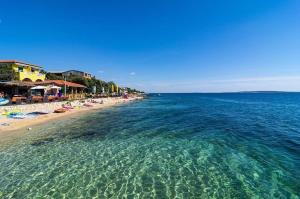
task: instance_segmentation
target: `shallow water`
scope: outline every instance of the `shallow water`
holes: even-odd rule
[[[143,101],[102,110],[80,117],[71,118],[40,126],[28,132],[21,138],[0,147],[0,198],[63,198],[77,198],[81,196],[85,198],[242,198],[300,198],[300,94],[294,93],[243,94],[164,94],[160,96],[153,95]]]

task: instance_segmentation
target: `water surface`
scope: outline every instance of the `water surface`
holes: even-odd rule
[[[174,94],[152,95],[146,100],[94,112],[87,115],[62,120],[37,127],[10,143],[0,147],[0,198],[74,198],[80,197],[87,198],[244,198],[299,198],[300,192],[300,94],[294,93],[241,93],[239,94]]]

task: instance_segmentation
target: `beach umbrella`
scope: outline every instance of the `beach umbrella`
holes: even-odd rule
[[[48,87],[42,86],[36,86],[29,89],[33,90],[44,90]]]
[[[49,88],[51,89],[59,89],[60,90],[62,88],[54,85]]]
[[[111,89],[113,94],[114,90],[114,85],[112,83],[112,88]]]

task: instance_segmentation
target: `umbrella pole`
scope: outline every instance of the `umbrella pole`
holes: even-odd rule
[[[64,76],[64,96],[66,96],[66,76]]]

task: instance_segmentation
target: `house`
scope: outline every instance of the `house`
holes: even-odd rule
[[[92,75],[91,77],[91,74],[81,71],[75,70],[70,70],[63,72],[62,75],[67,77],[70,76],[74,75],[83,77],[89,79],[91,79]]]
[[[36,82],[40,82],[44,81],[46,76],[42,71],[42,67],[40,66],[35,65],[27,63],[14,60],[0,60],[0,81],[4,82],[13,81],[17,81]]]
[[[56,76],[59,77],[63,78],[63,72],[61,71],[48,71],[47,74],[51,74]]]
[[[65,77],[69,77],[75,75],[75,76],[79,76],[84,78],[91,79],[92,77],[92,75],[88,73],[82,71],[74,70],[70,70],[62,72],[60,71],[54,71],[48,72],[48,74],[52,74],[58,77],[62,77],[61,78]]]

